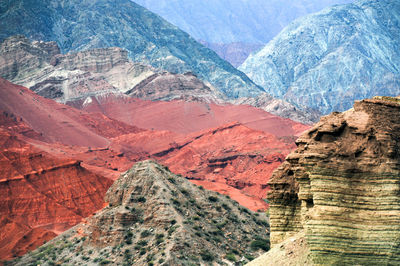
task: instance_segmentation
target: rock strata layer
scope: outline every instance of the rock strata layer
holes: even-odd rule
[[[158,70],[148,65],[133,62],[129,59],[127,51],[117,47],[93,49],[75,53],[61,54],[59,47],[55,42],[31,41],[25,37],[20,35],[7,38],[0,45],[0,76],[12,82],[29,88],[41,96],[63,102],[86,101],[90,96],[114,94],[118,95],[127,94],[133,97],[151,100],[168,100],[177,99],[207,101],[212,101],[216,102],[224,100],[225,96],[209,84],[205,84],[192,73],[178,74]]]
[[[297,141],[298,147],[274,173],[270,181],[271,191],[268,196],[271,205],[271,243],[275,245],[300,231],[305,231],[305,236],[313,263],[343,265],[400,264],[400,199],[399,195],[400,169],[400,98],[377,97],[354,103],[354,108],[342,113],[334,113],[321,119],[319,123],[300,137]]]

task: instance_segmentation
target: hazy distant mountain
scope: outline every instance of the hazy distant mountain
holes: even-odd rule
[[[326,114],[332,111],[342,111],[352,107],[353,101],[378,95],[396,96],[400,94],[400,1],[384,0],[377,1],[363,0],[355,3],[328,8],[318,13],[299,19],[286,28],[260,51],[250,56],[239,69],[245,72],[253,81],[262,86],[270,93],[298,105],[305,105],[319,110]]]
[[[188,33],[196,39],[203,40],[209,43],[224,43],[224,44],[236,42],[251,43],[266,43],[276,35],[282,28],[295,19],[301,16],[318,11],[325,7],[337,4],[353,2],[349,0],[280,0],[211,0],[133,0],[137,3],[158,14],[170,22]]]
[[[251,52],[258,48],[255,44],[265,44],[275,36],[287,25],[295,19],[310,13],[316,12],[328,6],[352,2],[352,0],[275,0],[201,0],[132,0],[158,14],[170,22],[188,33],[196,39],[208,43],[207,47],[209,47],[217,52],[221,57],[237,66],[243,62]],[[255,47],[251,50],[247,49],[252,46]]]
[[[22,34],[34,40],[56,41],[63,52],[86,50],[92,48],[101,48],[115,46],[128,49],[130,59],[172,72],[184,73],[193,72],[204,81],[208,81],[215,87],[228,96],[234,98],[241,96],[249,96],[256,95],[263,91],[242,73],[220,58],[212,51],[204,47],[187,34],[151,12],[129,0],[44,0],[38,1],[22,0],[0,2],[0,41],[11,35]]]

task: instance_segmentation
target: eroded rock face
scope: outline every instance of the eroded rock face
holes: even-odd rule
[[[210,85],[206,85],[192,73],[176,74],[158,70],[150,66],[138,63],[134,63],[129,59],[127,50],[115,47],[100,49],[93,49],[75,53],[61,54],[58,45],[54,42],[32,42],[22,36],[13,36],[3,41],[0,46],[0,75],[12,82],[29,88],[41,96],[63,102],[85,101],[89,97],[97,95],[120,95],[127,94],[131,96],[151,100],[167,100],[178,99],[207,101],[219,102],[227,97]]]
[[[247,261],[242,255],[253,256],[257,254],[263,249],[255,250],[250,247],[253,240],[258,239],[264,244],[258,246],[268,250],[268,225],[265,215],[261,213],[257,214],[243,209],[235,202],[228,198],[217,193],[205,190],[192,184],[184,178],[173,174],[166,168],[152,161],[146,161],[135,164],[129,171],[122,174],[120,178],[110,187],[105,198],[109,205],[92,217],[56,238],[45,246],[37,251],[34,256],[27,255],[15,265],[21,265],[32,262],[37,258],[36,254],[42,254],[41,261],[57,261],[77,265],[86,264],[93,261],[104,264],[100,261],[107,261],[112,264],[145,265],[150,262],[160,265],[188,265],[194,263],[228,262],[225,256],[235,250],[231,256],[238,260]],[[45,250],[55,250],[60,250],[52,257]],[[83,255],[78,257],[77,252]]]
[[[210,102],[221,102],[227,98],[216,89],[210,85],[208,86],[198,79],[194,74],[190,72],[183,74],[174,74],[167,72],[161,72],[150,76],[129,90],[124,93],[130,96],[146,100],[174,100],[179,99],[187,101]]]
[[[296,121],[307,124],[311,125],[315,123],[320,119],[321,113],[313,109],[302,106],[300,108],[290,103],[280,99],[274,98],[270,95],[265,93],[261,93],[256,97],[251,98],[249,97],[240,98],[229,102],[240,105],[247,104],[256,107],[273,114]]]
[[[25,142],[23,138],[14,131],[26,132],[27,126],[22,125],[21,121],[14,122],[15,117],[7,116],[3,113],[0,117],[0,192],[2,196],[0,200],[0,226],[1,230],[0,239],[0,259],[8,259],[22,255],[28,251],[34,249],[63,231],[70,228],[95,211],[103,207],[103,196],[113,181],[95,174],[82,167],[79,160],[58,158]]]
[[[271,204],[271,243],[275,244],[304,229],[311,257],[314,263],[343,264],[396,264],[400,262],[399,236],[400,232],[400,200],[399,196],[400,164],[400,98],[377,97],[373,99],[356,102],[353,109],[343,113],[334,113],[322,118],[320,122],[297,140],[298,149],[288,156],[286,160],[273,175],[270,182],[271,190],[268,197]]]
[[[120,0],[116,2],[112,0],[62,0],[48,0],[33,3],[25,0],[4,3],[1,7],[0,12],[2,19],[0,23],[0,40],[18,34],[22,34],[30,38],[48,41],[56,41],[60,46],[63,52],[82,51],[95,48],[120,47],[129,51],[130,58],[135,61],[171,72],[177,73],[194,72],[203,80],[212,84],[228,97],[239,97],[256,95],[264,90],[254,84],[248,77],[199,43],[185,32],[180,30],[157,15],[129,0]]]

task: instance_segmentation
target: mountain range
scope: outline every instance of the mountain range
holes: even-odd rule
[[[395,96],[400,95],[400,37],[400,5],[398,1],[385,0],[381,1],[360,0],[352,4],[335,6],[297,20],[287,27],[261,50],[248,58],[239,69],[243,71],[255,82],[267,90],[270,94],[288,101],[298,106],[306,106],[320,111],[324,114],[334,111],[341,111],[351,108],[353,101],[378,95]]]
[[[74,0],[46,0],[33,2],[28,0],[20,0],[16,1],[3,1],[0,6],[0,42],[10,36],[21,34],[32,40],[53,41],[57,42],[62,52],[80,51],[92,48],[118,47],[128,50],[128,56],[134,61],[175,73],[192,72],[202,80],[210,83],[222,93],[231,98],[256,95],[264,91],[252,82],[249,78],[222,59],[214,52],[199,43],[187,34],[153,13],[129,0],[86,0],[82,1]]]
[[[128,56],[128,52],[124,49],[116,47],[91,49],[79,52],[71,52],[67,54],[62,54],[56,42],[32,41],[21,35],[7,37],[0,45],[0,75],[12,82],[29,88],[41,96],[72,105],[77,101],[82,103],[86,100],[91,101],[91,97],[119,96],[121,98],[128,96],[148,100],[183,100],[192,102],[249,104],[263,109],[271,113],[305,123],[310,124],[319,116],[311,112],[303,111],[284,101],[273,97],[265,93],[260,93],[256,100],[252,97],[244,97],[237,99],[230,99],[211,84],[203,82],[192,72],[181,74],[173,73],[141,63],[135,63]]]

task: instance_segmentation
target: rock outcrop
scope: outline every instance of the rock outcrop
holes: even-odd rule
[[[129,90],[124,93],[135,98],[139,98],[144,100],[161,101],[168,101],[177,99],[194,102],[212,102],[216,103],[226,101],[226,97],[216,89],[209,84],[208,86],[198,79],[193,73],[189,72],[182,74],[174,74],[167,72],[163,72],[159,73],[156,73],[150,76]]]
[[[158,140],[165,140],[169,145],[162,144],[158,141],[139,136],[127,135],[113,140],[123,147],[121,151],[129,157],[132,151],[141,148],[149,153],[149,157],[153,158],[167,166],[175,173],[186,177],[196,184],[215,191],[228,195],[242,205],[254,211],[267,209],[267,205],[263,200],[268,188],[267,183],[273,170],[281,164],[288,153],[295,148],[292,138],[281,138],[265,132],[253,130],[238,123],[233,123],[195,133],[183,138],[167,138],[167,136],[158,136]],[[157,136],[154,131],[152,138]],[[143,136],[150,133],[144,132]]]
[[[311,125],[319,121],[321,114],[320,112],[313,109],[302,106],[300,108],[295,105],[281,99],[272,97],[272,96],[266,93],[262,93],[255,97],[245,97],[229,101],[232,103],[239,105],[247,104],[261,109],[267,112],[277,115],[281,117],[288,118],[294,121]]]
[[[131,132],[140,131],[136,127],[128,125],[100,114],[89,114],[39,96],[28,89],[11,83],[4,79],[0,78],[0,110],[1,110],[20,118],[32,129],[36,132],[41,135],[41,140],[52,143],[58,142],[68,145],[72,145],[96,147],[106,147],[111,142],[108,138]]]
[[[33,253],[25,256],[20,260],[13,262],[17,265],[23,265],[29,263],[68,263],[74,265],[97,263],[103,264],[108,263],[116,264],[141,265],[151,264],[164,265],[182,265],[203,263],[210,264],[214,262],[245,261],[264,249],[268,250],[268,224],[264,214],[244,210],[237,203],[226,197],[194,185],[182,177],[173,174],[166,168],[152,161],[146,161],[135,164],[133,168],[123,174],[110,188],[105,199],[109,203],[107,207],[77,226],[59,236]]]
[[[271,242],[274,245],[299,232],[304,231],[312,263],[338,265],[380,265],[400,263],[400,200],[399,196],[400,164],[400,98],[381,97],[355,102],[354,108],[342,113],[334,113],[321,119],[319,123],[300,137],[297,141],[298,147],[274,173],[270,181],[271,190],[268,196],[270,202]]]

